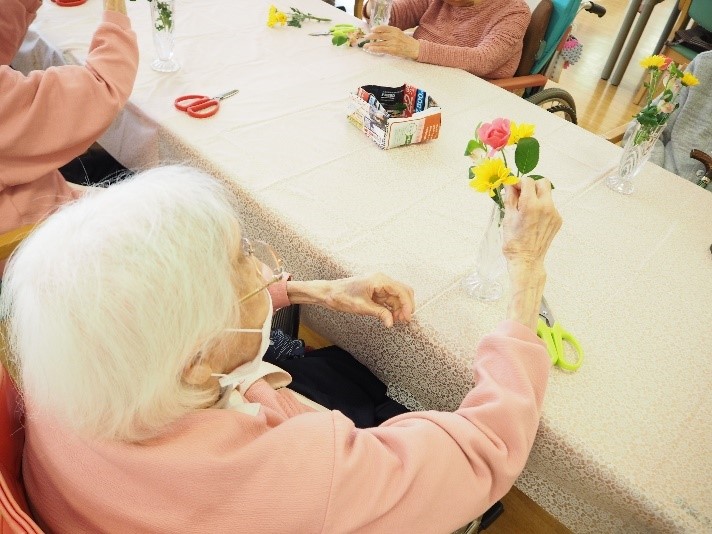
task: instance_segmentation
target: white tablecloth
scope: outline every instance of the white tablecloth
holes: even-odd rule
[[[142,56],[132,100],[102,142],[122,163],[135,168],[170,162],[193,163],[232,183],[239,194],[248,233],[269,240],[283,254],[296,278],[330,278],[381,270],[414,286],[419,311],[413,324],[386,331],[373,320],[309,308],[304,318],[312,328],[346,348],[384,378],[428,408],[454,409],[472,380],[467,367],[479,339],[505,315],[506,300],[486,305],[466,297],[459,285],[462,277],[473,270],[476,250],[491,202],[468,188],[464,146],[478,123],[501,116],[535,123],[543,151],[538,171],[556,182],[555,198],[566,222],[548,257],[547,298],[559,320],[578,337],[586,351],[586,363],[575,375],[552,370],[540,432],[519,487],[576,532],[712,532],[712,256],[712,195],[651,164],[637,178],[638,191],[628,198],[607,190],[602,179],[616,164],[621,149],[463,71],[367,54],[360,49],[334,48],[327,37],[307,36],[328,26],[308,22],[304,28],[266,28],[266,0],[205,0],[179,3],[176,17],[177,55],[183,69],[173,74],[156,74],[149,65],[154,56],[147,1],[128,4]],[[443,108],[441,138],[426,144],[381,151],[345,119],[348,92],[363,84],[400,85],[406,82],[425,88]],[[85,6],[64,9],[46,1],[33,28],[38,33],[33,54],[25,50],[16,63],[24,69],[51,61],[82,62],[100,14],[101,1],[91,0]],[[241,89],[212,119],[196,120],[173,109],[173,98],[188,93],[217,94],[233,88]],[[353,18],[317,0],[275,1],[285,11],[291,4],[339,22],[355,22]]]

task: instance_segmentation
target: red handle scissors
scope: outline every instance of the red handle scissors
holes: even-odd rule
[[[220,101],[228,98],[236,94],[240,91],[236,89],[211,98],[204,95],[184,95],[175,99],[174,104],[177,109],[181,111],[186,112],[189,116],[197,118],[206,118],[215,115],[219,109],[220,105]]]
[[[88,0],[51,0],[54,2],[59,6],[62,7],[71,7],[78,6],[84,4]]]

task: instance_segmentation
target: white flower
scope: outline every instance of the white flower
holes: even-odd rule
[[[470,153],[469,157],[473,159],[474,165],[478,165],[483,162],[487,155],[487,151],[482,148],[476,148]]]

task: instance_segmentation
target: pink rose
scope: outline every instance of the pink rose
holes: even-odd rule
[[[667,70],[670,65],[672,62],[672,58],[665,56],[665,60],[663,64],[660,68],[660,70]]]
[[[482,124],[478,130],[477,134],[480,140],[491,148],[491,152],[499,150],[507,145],[510,135],[510,122],[508,119],[498,118],[489,123]]]

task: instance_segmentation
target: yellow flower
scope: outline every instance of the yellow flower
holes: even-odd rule
[[[509,140],[507,144],[512,145],[516,144],[520,139],[525,138],[531,137],[534,135],[535,127],[533,124],[525,123],[518,124],[512,121],[510,123],[510,136]]]
[[[666,56],[658,55],[651,55],[641,60],[640,63],[641,66],[646,69],[660,69],[666,64],[667,60]]]
[[[501,159],[489,159],[471,169],[475,177],[470,182],[470,186],[478,192],[488,192],[489,196],[493,197],[496,189],[502,184],[511,185],[518,183],[519,179],[513,175],[509,168],[505,166]]]
[[[267,26],[271,28],[280,23],[283,27],[287,22],[287,15],[277,9],[274,5],[270,5],[268,13]]]
[[[685,86],[695,86],[699,84],[699,80],[693,74],[689,72],[685,72],[683,76],[680,81]]]

